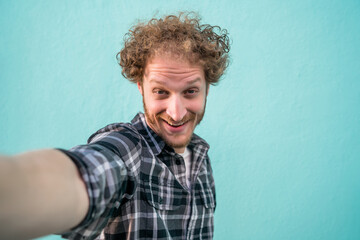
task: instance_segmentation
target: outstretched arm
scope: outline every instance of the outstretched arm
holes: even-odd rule
[[[69,157],[57,150],[43,150],[31,152],[9,157],[0,157],[0,227],[1,239],[27,239],[57,232],[62,232],[75,226],[81,222],[86,216],[89,206],[89,201],[86,188],[76,166]]]

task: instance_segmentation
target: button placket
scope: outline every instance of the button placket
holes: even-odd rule
[[[183,158],[181,155],[175,154],[174,156],[173,154],[173,159],[174,173],[176,177],[181,184],[185,189],[187,188],[186,179],[185,167],[185,163]]]

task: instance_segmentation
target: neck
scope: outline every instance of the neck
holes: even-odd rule
[[[176,153],[181,154],[179,153],[184,153],[185,152],[185,148],[187,147],[182,147],[180,148],[173,148]]]

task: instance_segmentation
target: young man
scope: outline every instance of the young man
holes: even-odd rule
[[[118,60],[123,69],[123,75],[136,84],[142,96],[145,114],[140,113],[129,123],[121,123],[109,125],[93,134],[88,140],[88,144],[75,147],[69,150],[60,149],[31,152],[0,161],[0,186],[1,234],[9,239],[33,237],[60,231],[65,238],[76,239],[211,239],[213,235],[213,215],[216,204],[214,182],[207,152],[209,147],[205,141],[193,133],[196,126],[203,119],[210,84],[217,83],[227,66],[228,62],[229,41],[226,31],[209,25],[200,25],[198,17],[184,14],[178,16],[167,16],[162,19],[153,19],[146,24],[141,23],[132,28],[127,37],[124,48],[118,53]]]

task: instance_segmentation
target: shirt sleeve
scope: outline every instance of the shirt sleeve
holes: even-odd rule
[[[119,207],[121,201],[124,196],[130,198],[135,190],[135,179],[131,170],[126,166],[125,161],[132,152],[136,152],[136,145],[132,144],[126,144],[127,141],[122,140],[123,146],[113,144],[112,137],[105,137],[91,144],[77,146],[69,150],[58,149],[70,157],[77,167],[81,175],[86,186],[89,198],[89,209],[87,215],[81,223],[69,231],[61,234],[63,238],[74,239],[95,239],[106,225],[114,210]]]

